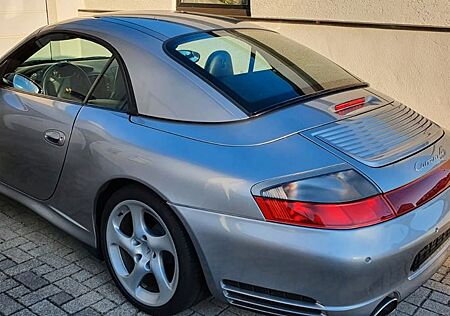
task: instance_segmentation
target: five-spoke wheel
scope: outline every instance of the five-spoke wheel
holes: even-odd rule
[[[166,226],[158,214],[147,205],[141,202],[133,200],[126,200],[117,205],[111,213],[107,227],[106,239],[107,247],[113,268],[118,276],[120,281],[130,294],[143,303],[155,306],[160,306],[168,302],[173,295],[177,285],[179,272],[177,255],[173,240]]]
[[[122,188],[114,193],[106,204],[102,217],[102,227],[101,232],[103,253],[108,267],[116,283],[126,297],[139,308],[154,315],[170,315],[189,307],[203,297],[204,292],[204,280],[195,250],[186,232],[178,219],[164,202],[152,192],[147,190],[141,186],[133,185]]]

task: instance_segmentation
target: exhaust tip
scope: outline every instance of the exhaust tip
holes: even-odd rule
[[[377,307],[372,314],[372,316],[386,316],[388,315],[396,309],[398,305],[398,299],[395,297],[386,297]]]

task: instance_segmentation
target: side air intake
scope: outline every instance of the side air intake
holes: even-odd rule
[[[223,293],[230,304],[255,311],[273,315],[283,315],[318,316],[326,315],[324,307],[315,300],[311,298],[303,296],[265,288],[229,280],[223,280],[222,285]]]

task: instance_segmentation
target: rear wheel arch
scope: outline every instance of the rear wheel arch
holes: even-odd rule
[[[117,191],[126,186],[136,185],[146,190],[155,197],[168,206],[168,207],[178,219],[188,235],[190,240],[194,247],[203,273],[204,280],[208,288],[210,293],[215,293],[214,281],[210,270],[203,253],[192,231],[181,217],[168,202],[167,198],[154,188],[144,183],[134,179],[126,178],[116,178],[110,180],[100,187],[97,194],[95,202],[95,207],[93,216],[96,242],[96,254],[100,259],[104,259],[101,249],[101,240],[100,236],[101,232],[101,223],[102,215],[108,200]]]
[[[193,296],[186,298],[193,301],[189,305],[197,302],[208,295],[208,290],[202,263],[200,261],[198,250],[195,245],[189,230],[175,209],[168,203],[166,199],[155,190],[148,186],[138,181],[123,178],[109,181],[103,185],[99,191],[96,201],[96,207],[97,209],[95,213],[96,223],[97,246],[100,253],[104,254],[106,262],[111,273],[115,275],[114,279],[121,290],[126,291],[119,286],[120,281],[116,274],[112,272],[111,257],[108,253],[106,231],[109,218],[109,212],[113,211],[117,205],[121,205],[122,201],[130,202],[137,201],[142,202],[155,210],[171,232],[172,236],[179,236],[174,239],[177,251],[184,254],[179,258],[184,258],[183,262],[179,261],[185,276],[187,271],[191,271],[190,277],[196,279],[188,281],[184,278],[184,284],[197,284]],[[144,310],[152,307],[144,305],[140,302],[132,301]],[[184,285],[175,293],[185,293],[186,286]],[[156,311],[153,312],[158,315],[167,315],[167,313]],[[182,294],[175,294],[178,298],[185,296]],[[181,304],[177,298],[174,305]],[[129,300],[130,293],[126,293]],[[165,308],[164,305],[156,308]]]
[[[167,204],[167,199],[154,189],[153,189],[148,185],[136,180],[128,178],[116,178],[110,180],[101,186],[97,193],[95,201],[93,218],[94,224],[96,241],[97,249],[100,250],[100,234],[101,218],[106,204],[112,195],[120,189],[126,186],[136,185],[146,190],[156,198],[162,202]],[[176,213],[174,214],[178,217]]]

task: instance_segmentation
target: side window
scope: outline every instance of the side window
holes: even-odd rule
[[[93,105],[111,109],[111,110],[126,111],[128,108],[128,98],[126,84],[122,69],[115,58],[110,64],[98,82],[89,98],[88,103]]]
[[[181,44],[175,49],[212,75],[218,77],[237,76],[259,71],[271,70],[272,66],[268,63],[260,53],[253,50],[251,46],[243,41],[230,36],[217,37],[202,39],[195,41]]]
[[[26,44],[13,54],[3,77],[3,83],[23,91],[34,93],[80,102],[84,101],[93,84],[111,59],[112,53],[103,46],[92,41],[65,34],[51,34],[42,37],[35,42]]]

